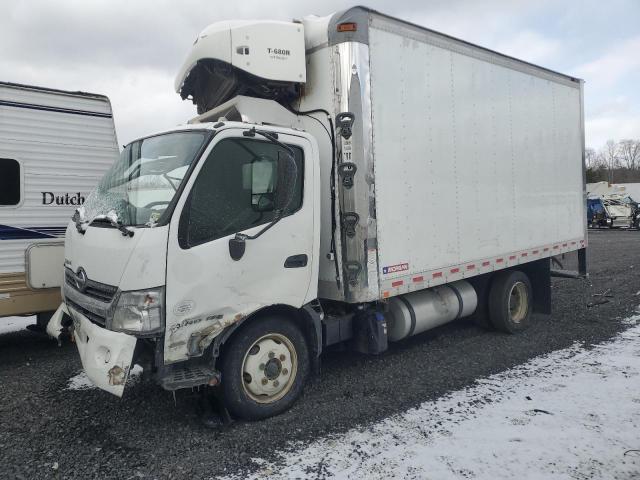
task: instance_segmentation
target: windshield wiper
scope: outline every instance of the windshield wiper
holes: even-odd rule
[[[96,222],[107,223],[116,228],[121,232],[123,236],[132,237],[134,236],[134,231],[128,228],[118,220],[117,214],[113,211],[111,211],[105,215],[100,215],[93,219],[90,223]]]

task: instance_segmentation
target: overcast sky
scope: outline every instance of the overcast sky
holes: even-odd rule
[[[67,0],[2,0],[0,20],[0,80],[72,90],[82,90],[109,95],[112,102],[120,144],[160,129],[183,123],[195,114],[195,106],[183,100],[173,91],[174,76],[199,31],[209,24],[222,19],[265,19],[288,20],[310,14],[325,15],[355,4],[340,0],[227,1],[201,0],[171,1]],[[385,0],[370,0],[367,5],[377,10],[585,80],[585,97],[587,145],[598,148],[609,139],[640,138],[640,0]]]

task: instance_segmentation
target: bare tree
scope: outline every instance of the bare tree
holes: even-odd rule
[[[636,170],[634,169],[640,168],[640,141],[631,139],[625,139],[620,141],[619,146],[619,155],[625,167],[631,170]]]
[[[598,154],[595,149],[591,148],[586,148],[585,151],[585,159],[586,167],[589,168],[593,169],[597,167],[598,165]]]
[[[613,174],[615,168],[619,166],[619,147],[618,143],[611,139],[606,142],[606,143],[602,152],[609,172],[608,178],[609,184],[614,182]]]
[[[609,139],[606,144],[599,149],[585,148],[585,162],[587,169],[587,178],[590,183],[607,180],[610,184],[616,181],[622,183],[640,183],[640,139],[625,139],[618,142]]]

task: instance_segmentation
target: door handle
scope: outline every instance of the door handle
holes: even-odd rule
[[[299,268],[307,266],[308,258],[306,254],[300,254],[296,255],[290,256],[285,260],[284,268]]]

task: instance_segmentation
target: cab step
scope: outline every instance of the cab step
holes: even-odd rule
[[[180,389],[189,388],[205,385],[215,386],[220,383],[220,372],[210,367],[203,365],[192,365],[192,366],[176,368],[167,371],[165,375],[160,382],[162,387],[166,390],[173,391]]]

